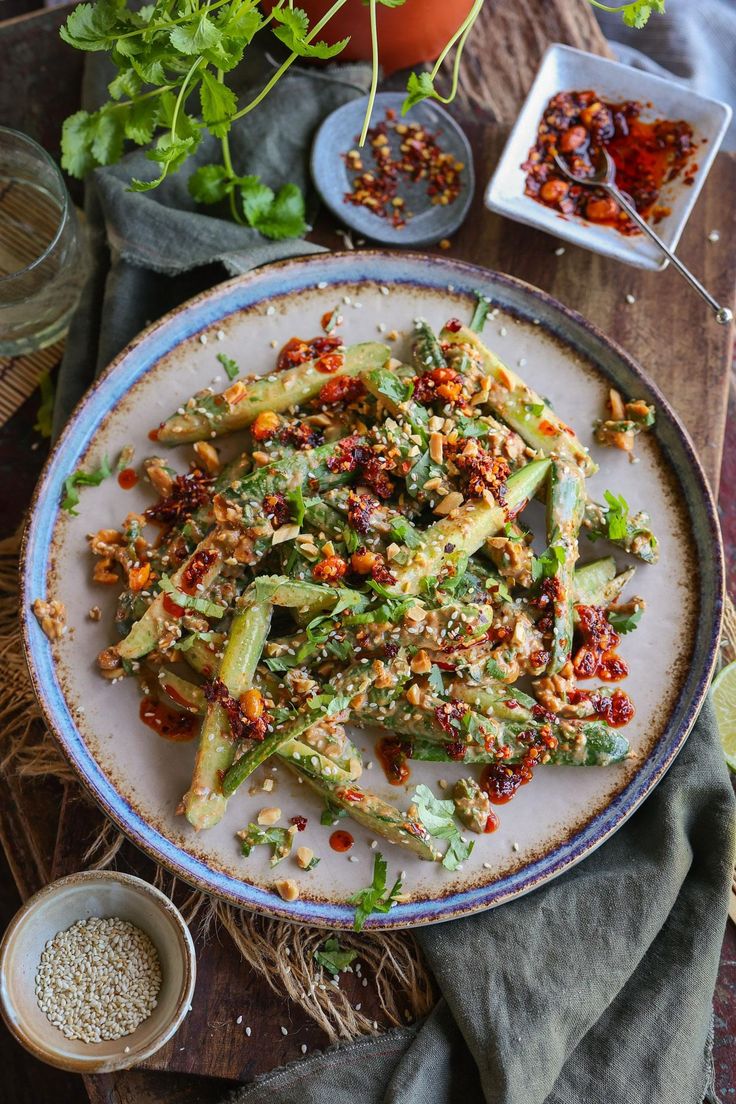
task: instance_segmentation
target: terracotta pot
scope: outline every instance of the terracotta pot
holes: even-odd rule
[[[460,25],[472,6],[472,0],[407,0],[403,6],[394,9],[379,4],[377,15],[377,23],[380,63],[385,76],[397,70],[435,59],[453,33]],[[350,35],[350,41],[344,51],[339,54],[337,60],[370,60],[371,49],[369,7],[361,0],[349,0],[330,21],[319,36],[332,43]],[[299,0],[298,6],[306,11],[312,24],[321,18],[331,6],[330,0]]]

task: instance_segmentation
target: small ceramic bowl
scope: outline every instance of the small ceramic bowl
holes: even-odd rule
[[[435,103],[424,101],[412,108],[405,121],[419,124],[437,136],[441,148],[463,164],[460,192],[451,204],[434,206],[426,193],[426,182],[410,183],[400,181],[397,192],[414,215],[402,228],[394,227],[389,219],[380,217],[367,208],[346,203],[344,197],[351,190],[356,173],[347,169],[343,154],[356,147],[369,97],[365,97],[344,104],[331,113],[320,126],[313,143],[310,164],[313,181],[323,201],[337,219],[364,237],[396,248],[426,246],[451,236],[463,222],[473,197],[474,177],[472,150],[462,129],[446,111]],[[372,127],[384,120],[387,110],[393,110],[400,122],[405,93],[386,92],[376,95],[372,116]],[[364,160],[366,171],[373,166],[368,142]]]
[[[171,1038],[190,1009],[196,976],[196,960],[193,941],[181,913],[163,893],[136,877],[112,871],[79,872],[52,883],[28,900],[11,921],[0,945],[0,1012],[13,1035],[33,1056],[53,1066],[85,1074],[108,1072],[134,1066],[157,1051]],[[117,917],[135,925],[148,935],[155,947],[161,964],[162,982],[154,1011],[134,1032],[121,1038],[93,1044],[67,1039],[38,1006],[35,991],[35,976],[46,941],[78,921],[94,917]]]
[[[612,227],[594,224],[575,216],[565,216],[524,194],[525,174],[521,167],[535,142],[538,126],[548,101],[559,92],[592,89],[608,102],[639,101],[646,105],[642,117],[648,119],[686,120],[692,127],[697,145],[694,159],[697,167],[688,186],[679,178],[664,187],[662,197],[672,211],[657,226],[657,231],[668,247],[675,249],[728,127],[732,113],[729,105],[698,94],[686,85],[563,45],[556,44],[549,47],[507,142],[485,194],[486,207],[515,220],[542,229],[558,238],[645,269],[664,269],[669,262],[657,246],[644,235],[624,236]]]

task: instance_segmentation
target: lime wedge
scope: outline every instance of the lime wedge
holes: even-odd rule
[[[713,698],[719,734],[726,760],[731,770],[736,772],[736,660],[724,668],[717,676],[712,685]]]

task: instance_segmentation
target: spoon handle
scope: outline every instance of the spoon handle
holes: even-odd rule
[[[653,240],[668,257],[677,270],[709,305],[715,313],[716,321],[721,324],[729,324],[733,319],[733,312],[728,308],[720,305],[691,272],[667,246],[654,230],[640,215],[634,206],[629,202],[615,185],[609,184],[601,184],[603,188],[610,193],[629,216],[649,238]]]

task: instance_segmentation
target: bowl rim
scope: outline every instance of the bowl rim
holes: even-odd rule
[[[0,1016],[15,1040],[37,1059],[54,1067],[77,1073],[101,1074],[125,1069],[138,1064],[156,1053],[177,1031],[190,1008],[196,981],[196,953],[192,936],[181,912],[166,894],[140,877],[116,870],[88,870],[71,873],[44,886],[25,901],[11,919],[0,941]],[[128,892],[149,898],[169,922],[184,965],[183,980],[173,1016],[165,1022],[147,1045],[130,1049],[129,1053],[113,1058],[66,1054],[50,1046],[40,1046],[24,1032],[22,1019],[15,1004],[11,1004],[6,981],[9,954],[22,926],[32,914],[38,912],[62,887],[94,882],[117,882]]]
[[[484,205],[489,210],[595,253],[650,271],[663,271],[670,263],[664,254],[657,260],[653,255],[639,254],[627,247],[627,237],[611,238],[611,248],[585,234],[585,222],[576,218],[559,220],[559,225],[549,226],[541,213],[547,209],[523,193],[511,200],[500,193],[501,182],[509,171],[507,161],[512,146],[528,127],[524,117],[547,69],[558,55],[584,57],[603,70],[625,72],[634,80],[645,83],[642,95],[653,87],[676,89],[698,104],[710,107],[712,114],[722,113],[721,122],[703,155],[699,156],[692,187],[688,191],[688,202],[664,240],[672,252],[676,250],[700,193],[722,144],[733,114],[731,105],[687,86],[674,76],[670,77],[640,69],[613,58],[609,58],[562,43],[550,43],[543,54],[533,80],[512,126],[484,192]],[[528,200],[521,209],[515,205],[518,200]]]

